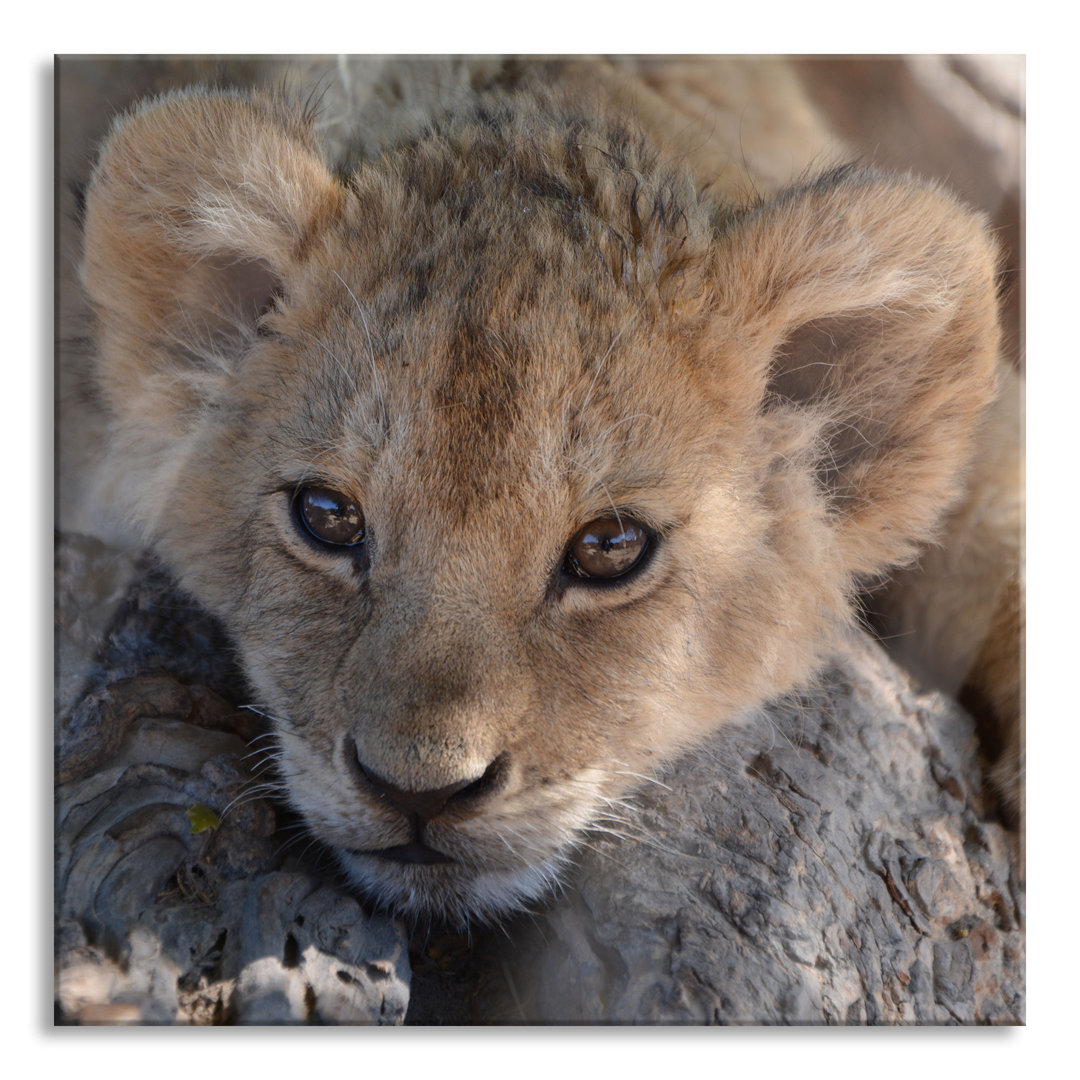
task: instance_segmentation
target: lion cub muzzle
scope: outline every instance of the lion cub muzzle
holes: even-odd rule
[[[350,738],[345,741],[346,760],[357,791],[366,799],[375,799],[387,804],[407,819],[411,837],[407,842],[381,849],[356,853],[374,855],[401,864],[426,864],[455,861],[451,856],[428,845],[424,828],[436,817],[468,816],[483,811],[485,805],[507,785],[509,773],[507,753],[500,754],[477,778],[468,778],[434,789],[415,791],[402,789],[379,776],[360,761],[354,741]]]

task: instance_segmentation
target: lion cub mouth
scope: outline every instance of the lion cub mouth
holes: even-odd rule
[[[521,760],[512,749],[498,754],[479,775],[423,790],[410,790],[406,780],[391,781],[362,760],[357,738],[342,738],[335,757],[342,785],[335,787],[341,801],[332,817],[316,804],[308,818],[336,852],[342,869],[356,886],[401,915],[466,925],[493,922],[548,893],[567,862],[576,834],[596,809],[591,800],[583,811],[579,804],[582,787],[594,788],[602,780],[589,774],[558,781],[524,782]]]
[[[452,857],[421,842],[412,842],[407,844],[371,851],[353,851],[352,854],[374,856],[395,863],[407,865],[443,863],[456,861]]]

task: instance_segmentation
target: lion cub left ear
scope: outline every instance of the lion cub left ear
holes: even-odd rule
[[[344,194],[320,158],[307,115],[268,96],[187,91],[148,102],[117,122],[105,143],[87,192],[83,279],[99,322],[98,377],[115,414],[164,433],[181,434],[202,400],[211,395],[256,334],[259,319],[300,266],[312,238],[339,212]]]
[[[933,533],[941,513],[959,496],[981,413],[995,395],[998,346],[996,279],[997,252],[982,218],[934,184],[844,168],[739,215],[715,245],[709,364],[723,376],[724,387],[777,433],[784,461],[797,456],[813,472],[844,567],[856,575],[871,575],[910,559]]]

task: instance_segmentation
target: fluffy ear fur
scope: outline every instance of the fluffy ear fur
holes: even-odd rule
[[[87,194],[84,283],[98,314],[101,338],[99,378],[111,407],[131,421],[155,424],[190,423],[190,412],[230,368],[257,330],[258,319],[287,284],[312,237],[340,207],[343,194],[320,158],[305,114],[269,97],[184,92],[149,102],[115,124],[99,159]],[[162,392],[171,403],[170,416],[159,413]]]
[[[716,250],[716,287],[710,333],[726,371],[743,365],[752,384],[747,389],[782,442],[785,456],[808,454],[826,498],[841,556],[850,572],[867,576],[913,557],[919,543],[929,538],[943,509],[959,495],[979,414],[994,396],[998,333],[995,292],[996,253],[983,220],[939,188],[908,178],[886,177],[845,167],[741,215],[730,224]]]
[[[183,464],[207,402],[215,400],[229,384],[239,360],[257,334],[261,316],[289,289],[314,241],[340,211],[344,194],[319,157],[308,116],[270,97],[194,92],[178,93],[144,104],[116,123],[106,141],[87,192],[83,280],[98,322],[95,379],[110,418],[112,462],[98,474],[99,496],[153,534],[157,518],[169,497],[172,477]]]

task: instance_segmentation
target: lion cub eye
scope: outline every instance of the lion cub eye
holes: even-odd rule
[[[352,547],[365,540],[365,520],[357,504],[341,493],[322,486],[304,486],[298,489],[294,497],[294,512],[297,519],[311,536],[324,544],[342,547]]]
[[[643,525],[626,517],[597,519],[587,524],[575,534],[568,548],[565,566],[568,573],[581,579],[596,580],[611,580],[625,575],[641,564],[650,546],[649,533]]]

